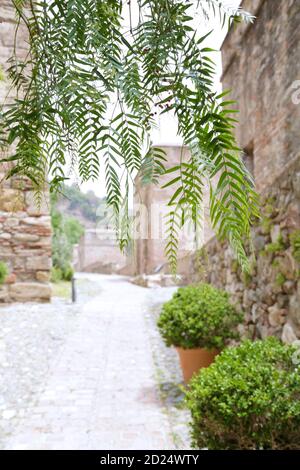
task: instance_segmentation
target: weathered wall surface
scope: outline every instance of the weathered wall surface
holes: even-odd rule
[[[29,182],[23,179],[15,178],[0,185],[0,260],[7,264],[9,271],[9,275],[4,285],[0,286],[0,302],[21,301],[49,301],[51,296],[50,278],[51,260],[51,223],[49,213],[49,202],[44,197],[44,202],[38,210],[34,199],[34,193]],[[0,174],[1,180],[4,175]]]
[[[245,0],[241,6],[258,16],[254,25],[238,27],[230,32],[223,45],[224,87],[233,89],[233,97],[237,99],[240,112],[236,133],[240,146],[253,154],[252,166],[258,190],[261,194],[262,218],[253,229],[254,256],[252,276],[243,275],[227,244],[221,244],[215,239],[211,240],[201,252],[180,261],[179,271],[185,273],[186,282],[203,279],[230,292],[233,300],[245,313],[244,332],[246,336],[263,338],[274,334],[289,343],[300,337],[300,104],[293,102],[292,95],[295,90],[292,85],[300,78],[300,2],[296,0]]]
[[[244,332],[246,336],[263,338],[269,335],[275,335],[287,342],[291,342],[300,337],[300,158],[275,180],[273,185],[262,193],[262,218],[253,229],[253,241],[255,257],[252,262],[252,275],[244,275],[239,267],[226,243],[220,243],[215,239],[211,240],[201,251],[193,256],[181,259],[179,270],[184,273],[186,282],[194,282],[203,280],[228,291],[231,295],[233,300],[245,314]]]
[[[35,195],[31,185],[27,179],[14,177],[8,181],[5,178],[6,168],[3,163],[0,167],[0,261],[4,261],[8,265],[9,275],[4,285],[0,286],[0,302],[23,301],[48,301],[51,296],[51,289],[49,284],[51,264],[51,223],[49,213],[50,209],[48,194],[46,190],[40,208],[35,203]],[[1,0],[0,5],[0,62],[4,75],[8,65],[7,60],[11,56],[13,47],[15,21],[14,12],[11,1]],[[20,29],[18,36],[17,48],[21,55],[26,51],[26,42],[27,38],[25,29]],[[0,81],[0,99],[2,105],[9,89],[9,83],[7,79]],[[9,105],[9,99],[5,103]]]
[[[9,65],[7,62],[10,58],[12,54],[13,48],[15,25],[15,18],[14,11],[11,0],[0,0],[0,65],[1,77],[3,71],[5,72]],[[27,41],[28,43],[26,28],[20,25],[16,43],[19,57],[22,58],[27,54],[28,48]],[[10,85],[8,81],[0,81],[0,103],[2,104],[10,89]],[[14,95],[12,91],[11,96]]]
[[[102,273],[110,274],[113,273],[117,273],[124,268],[129,263],[126,255],[121,252],[116,238],[114,229],[96,228],[98,229],[88,229],[86,230],[77,247],[77,261],[74,267],[76,271]]]
[[[175,192],[174,185],[165,188],[161,188],[174,177],[173,173],[169,175],[164,175],[160,178],[159,185],[151,184],[143,185],[138,175],[136,179],[134,201],[134,211],[137,219],[136,230],[136,235],[134,255],[134,271],[136,275],[150,274],[158,270],[165,264],[166,260],[165,249],[167,232],[166,229],[166,216],[169,211],[167,205],[170,199]],[[166,153],[167,162],[165,162],[165,167],[170,168],[179,164],[181,159],[188,160],[189,154],[188,149],[176,146],[161,146]],[[191,250],[190,242],[185,236],[180,241],[179,252],[182,257]]]

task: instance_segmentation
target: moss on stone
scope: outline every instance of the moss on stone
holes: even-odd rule
[[[6,77],[5,76],[4,70],[3,69],[0,63],[0,81],[4,81]]]
[[[269,234],[271,232],[272,224],[272,220],[267,217],[263,216],[261,220],[261,227],[264,234]]]
[[[263,250],[260,250],[258,254],[260,258],[261,257],[266,257],[267,255],[267,251],[266,253],[265,249],[261,249]]]
[[[269,244],[267,244],[265,249],[267,253],[279,254],[283,252],[285,250],[285,246],[282,235],[279,235],[277,241]]]
[[[300,263],[300,230],[296,230],[290,234],[290,242],[292,249],[292,253],[295,260],[299,263]]]
[[[239,264],[237,260],[232,260],[231,265],[231,269],[232,273],[237,273],[239,268]]]
[[[202,247],[196,251],[194,257],[194,270],[198,277],[198,280],[204,281],[206,275],[208,262],[209,257],[205,247]]]
[[[8,268],[6,264],[2,261],[0,261],[0,285],[2,285],[7,277],[8,273]]]
[[[284,274],[280,272],[276,276],[275,282],[276,286],[280,287],[286,282],[286,278]]]
[[[242,272],[241,279],[244,285],[247,287],[251,284],[252,280],[252,275],[250,273],[246,272]]]

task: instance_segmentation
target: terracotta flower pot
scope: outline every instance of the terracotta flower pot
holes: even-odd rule
[[[202,368],[208,367],[214,360],[214,359],[219,353],[219,351],[215,349],[211,350],[204,348],[189,349],[185,349],[178,347],[176,348],[178,353],[185,383],[188,383],[192,377],[194,373],[198,372]]]

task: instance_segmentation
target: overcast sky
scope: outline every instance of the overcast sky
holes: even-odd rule
[[[159,129],[154,131],[152,137],[154,144],[158,145],[165,144],[180,144],[181,140],[176,133],[176,121],[172,117],[165,113],[159,120]],[[209,37],[205,45],[217,50],[219,50],[226,35],[227,31],[225,26],[222,30],[220,23],[217,18],[212,17],[209,21],[200,25],[201,29],[203,28],[203,35],[213,29],[212,33]],[[103,172],[102,171],[99,180],[94,182],[91,181],[81,185],[81,189],[85,192],[92,189],[99,197],[105,196],[105,185]],[[222,73],[221,53],[219,52],[214,54],[213,60],[214,59],[217,65],[217,73],[215,83],[216,90],[221,90],[220,78]],[[223,2],[229,6],[236,7],[241,3],[241,0],[223,0]]]

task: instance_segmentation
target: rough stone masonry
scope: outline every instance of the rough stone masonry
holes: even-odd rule
[[[51,297],[50,277],[51,263],[51,226],[49,200],[49,196],[46,190],[41,204],[38,209],[35,199],[35,194],[29,180],[25,178],[15,177],[9,180],[4,179],[7,168],[0,163],[0,261],[7,263],[9,274],[4,284],[0,288],[0,302],[25,301],[49,301]],[[1,0],[0,11],[0,60],[1,72],[5,79],[0,81],[0,100],[1,106],[5,102],[8,106],[12,96],[6,98],[9,87],[6,71],[8,66],[7,60],[11,57],[13,48],[15,21],[14,10],[11,1]],[[17,43],[18,52],[22,56],[26,51],[27,34],[25,28],[20,28]]]
[[[225,89],[230,89],[240,111],[236,132],[240,147],[245,150],[245,161],[254,175],[257,187],[261,195],[262,215],[253,228],[254,257],[252,263],[252,274],[247,276],[242,273],[227,244],[212,239],[199,254],[181,260],[179,269],[186,273],[187,282],[203,277],[209,282],[230,292],[233,300],[245,313],[244,335],[254,338],[264,338],[269,335],[276,335],[289,344],[300,337],[300,105],[293,98],[296,83],[300,78],[300,0],[244,0],[241,6],[257,16],[253,25],[241,25],[230,31],[222,47],[223,65],[223,84]]]

